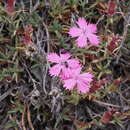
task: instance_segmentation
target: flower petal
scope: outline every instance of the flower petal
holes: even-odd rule
[[[70,77],[71,73],[71,72],[70,68],[66,68],[64,65],[62,68],[62,78],[66,79]]]
[[[70,73],[70,77],[73,78],[77,78],[80,74],[82,67],[80,65],[78,68],[70,69],[71,70]]]
[[[79,60],[75,59],[69,59],[68,61],[67,59],[68,66],[71,68],[77,68],[81,66]]]
[[[93,34],[91,34],[87,35],[87,36],[91,44],[97,46],[99,45],[99,37],[97,35]]]
[[[87,23],[85,19],[83,18],[79,18],[77,22],[78,26],[82,29],[86,29],[87,25]]]
[[[53,63],[59,63],[60,61],[60,57],[55,53],[51,53],[47,55],[48,62],[49,61]]]
[[[89,73],[86,73],[80,74],[79,79],[83,81],[84,83],[88,83],[92,82],[93,78],[93,75],[92,74],[88,72]]]
[[[71,90],[75,87],[76,83],[77,82],[73,79],[66,79],[68,80],[64,80],[64,86],[63,87],[67,89]]]
[[[61,65],[57,64],[53,66],[49,69],[50,76],[51,75],[52,76],[58,76],[60,74],[62,67]]]
[[[71,54],[69,53],[63,53],[65,54],[60,54],[60,60],[63,62],[68,60],[71,56]]]
[[[87,44],[87,39],[85,35],[80,35],[82,36],[79,36],[77,40],[76,39],[77,45],[78,47],[82,48],[86,46]]]
[[[87,30],[91,33],[96,33],[97,29],[96,24],[88,24],[87,28],[85,29]]]
[[[77,87],[78,91],[82,93],[86,93],[89,92],[89,88],[90,88],[89,84],[85,84],[84,82],[80,81],[77,82]]]
[[[68,32],[70,36],[75,37],[77,37],[81,35],[82,31],[81,29],[76,27],[71,27],[73,28],[70,28],[69,32]]]

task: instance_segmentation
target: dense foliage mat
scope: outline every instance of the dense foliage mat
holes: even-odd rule
[[[130,130],[130,7],[130,0],[0,0],[0,130]]]

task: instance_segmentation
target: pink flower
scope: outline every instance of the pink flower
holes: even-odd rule
[[[53,63],[55,63],[55,65],[54,65],[50,68],[49,72],[51,76],[58,76],[65,77],[69,77],[71,69],[74,68],[78,68],[80,65],[78,60],[76,59],[70,59],[71,55],[68,53],[58,55],[55,53],[52,53],[48,54],[47,58],[49,59],[47,60]]]
[[[86,21],[84,18],[79,18],[77,22],[76,22],[79,27],[74,27],[70,28],[69,32],[68,32],[69,34],[72,38],[77,37],[77,38],[76,42],[78,47],[82,48],[86,46],[87,44],[88,46],[88,40],[90,44],[97,46],[99,43],[99,37],[95,34],[97,31],[97,29],[96,24],[90,24],[87,22]]]
[[[81,67],[79,67],[79,68],[71,70],[71,76],[70,77],[63,80],[64,84],[64,86],[63,87],[70,90],[75,89],[73,88],[77,87],[77,90],[82,93],[86,93],[89,92],[90,86],[90,84],[93,79],[92,80],[93,76],[93,75],[88,72],[89,73],[86,73],[80,74],[81,70]]]

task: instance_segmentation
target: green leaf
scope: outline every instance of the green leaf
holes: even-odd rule
[[[4,69],[4,71],[2,72],[7,73],[18,72],[22,72],[23,70],[24,69],[16,68],[7,68],[9,69]]]
[[[6,129],[13,128],[17,127],[18,126],[16,121],[10,121],[12,122],[8,122],[5,127]]]
[[[35,64],[31,66],[31,70],[32,69],[38,68],[44,65],[41,64]]]

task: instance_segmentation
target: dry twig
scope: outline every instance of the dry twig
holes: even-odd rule
[[[24,119],[25,119],[26,106],[26,103],[24,106],[24,109],[22,113],[22,120],[21,121],[23,130],[26,130],[25,123]]]
[[[113,107],[120,108],[120,106],[108,103],[102,102],[103,101],[94,100],[94,102],[100,104],[98,105],[107,106]]]
[[[29,105],[27,105],[27,117],[29,125],[31,129],[31,130],[35,130],[34,129],[31,119],[31,114],[29,109]]]

